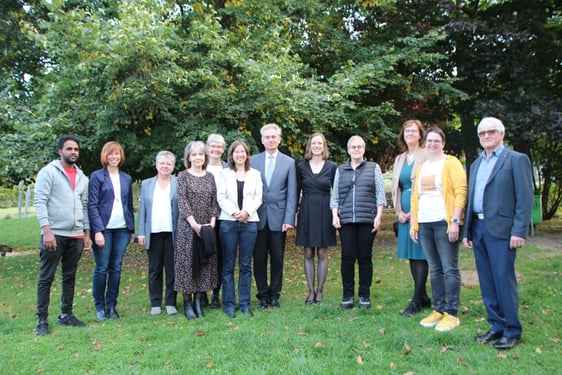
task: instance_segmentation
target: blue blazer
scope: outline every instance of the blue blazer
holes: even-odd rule
[[[524,154],[506,149],[503,149],[485,186],[483,206],[484,222],[489,233],[498,238],[508,240],[513,235],[526,238],[533,205],[532,169],[528,157]],[[462,237],[471,240],[471,228],[473,217],[473,207],[474,191],[477,173],[482,157],[480,157],[471,165],[468,184],[468,199]]]
[[[297,205],[297,187],[296,168],[294,159],[280,152],[278,154],[269,187],[265,180],[265,169],[266,151],[259,154],[251,156],[251,166],[261,172],[263,186],[262,204],[258,210],[259,221],[258,226],[258,230],[263,230],[267,221],[270,231],[282,231],[282,224],[287,224],[294,225]]]
[[[146,249],[150,249],[150,242],[152,215],[153,203],[153,196],[157,181],[157,176],[143,180],[141,184],[140,199],[138,215],[138,231],[137,236],[145,236],[146,240]],[[175,246],[175,234],[177,222],[179,214],[177,198],[177,176],[171,176],[170,189],[170,200],[172,216],[172,231],[173,243]]]
[[[94,238],[95,233],[104,231],[109,221],[111,214],[115,197],[114,192],[113,185],[106,167],[93,172],[90,177],[89,191],[88,214],[90,222],[91,233],[91,237]],[[121,190],[121,201],[123,205],[123,212],[127,227],[130,232],[134,234],[134,212],[132,190],[132,178],[126,173],[119,171]]]

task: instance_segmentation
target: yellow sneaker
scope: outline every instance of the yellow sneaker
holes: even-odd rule
[[[435,326],[435,329],[440,332],[445,332],[450,331],[459,326],[460,324],[460,319],[457,317],[450,315],[447,313],[445,313],[442,320]]]
[[[443,319],[444,315],[434,310],[428,315],[428,316],[420,321],[420,324],[425,327],[432,327],[436,325]]]

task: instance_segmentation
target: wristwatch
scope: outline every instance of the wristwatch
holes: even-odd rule
[[[451,223],[458,224],[460,224],[460,219],[456,217],[454,217],[451,219]]]

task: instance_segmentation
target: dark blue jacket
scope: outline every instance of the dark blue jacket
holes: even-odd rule
[[[109,221],[111,214],[115,197],[113,186],[109,173],[106,168],[102,168],[93,172],[90,177],[88,210],[91,232],[91,237],[94,238],[95,233],[104,231]],[[127,227],[130,232],[134,234],[134,213],[132,187],[132,178],[126,173],[119,171],[121,190],[121,201],[123,205],[123,212]]]

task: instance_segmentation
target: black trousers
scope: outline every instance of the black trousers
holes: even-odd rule
[[[174,289],[174,250],[172,232],[163,232],[159,233],[151,233],[150,238],[150,247],[147,251],[148,257],[148,280],[149,294],[152,307],[161,307],[162,303],[164,271],[165,271],[166,292],[165,301],[166,306],[176,306],[176,301],[177,293]]]
[[[282,287],[283,273],[284,253],[286,237],[286,232],[278,231],[271,231],[266,223],[264,230],[259,230],[257,236],[254,248],[254,276],[258,292],[257,299],[266,298],[279,298]],[[269,284],[267,279],[268,270],[268,257],[271,275]]]
[[[40,237],[40,272],[37,289],[37,315],[39,319],[47,319],[50,300],[50,288],[55,277],[58,264],[61,260],[62,268],[62,279],[61,312],[64,314],[72,314],[74,294],[75,290],[75,279],[78,266],[83,250],[84,244],[83,239],[79,239],[59,236],[55,236],[56,242],[56,251],[49,251],[44,247],[43,240],[43,236]]]
[[[343,224],[339,231],[342,250],[341,261],[341,271],[343,291],[343,299],[354,297],[355,281],[355,263],[358,262],[359,274],[359,289],[358,293],[360,297],[370,298],[370,290],[372,282],[373,273],[372,256],[372,248],[376,233],[371,233],[373,226],[372,224],[365,224],[352,223],[348,224]]]

